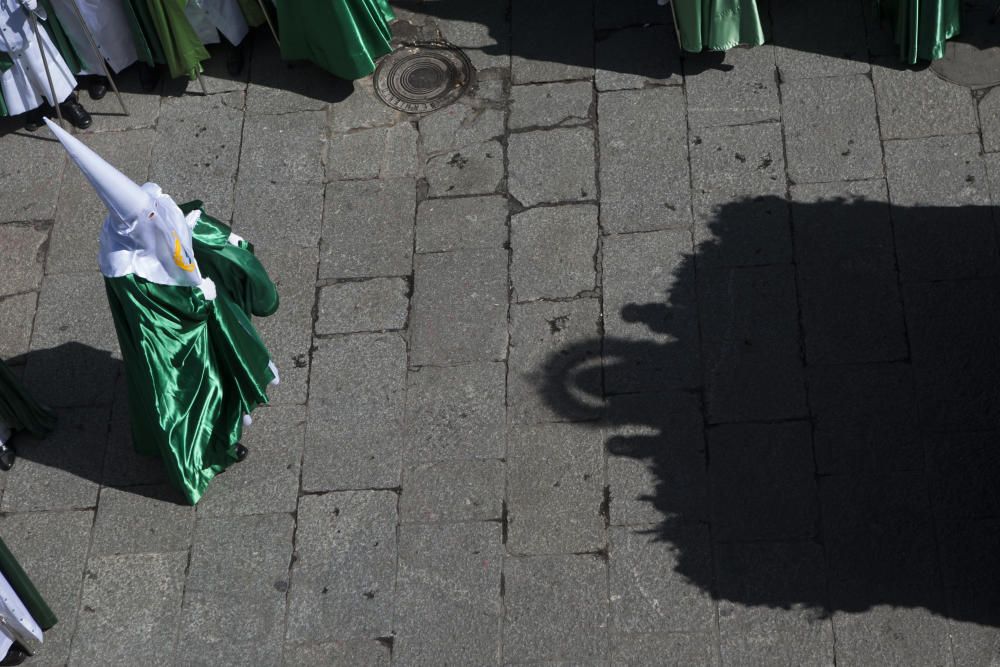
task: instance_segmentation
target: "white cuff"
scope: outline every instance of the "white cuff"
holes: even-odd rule
[[[200,285],[198,286],[201,290],[206,300],[210,301],[215,300],[217,293],[216,287],[213,281],[209,278],[205,277]]]
[[[245,241],[244,238],[234,233],[231,233],[228,238],[228,242],[232,245],[237,245],[241,242]]]

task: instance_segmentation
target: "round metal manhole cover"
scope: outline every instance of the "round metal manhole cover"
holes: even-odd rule
[[[449,44],[438,42],[410,44],[391,53],[380,61],[374,74],[374,89],[379,98],[390,107],[413,114],[425,113],[439,109],[459,99],[472,84],[474,69],[467,56],[459,49]]]

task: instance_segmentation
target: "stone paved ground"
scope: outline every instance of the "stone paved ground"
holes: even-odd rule
[[[770,2],[772,46],[680,59],[666,9],[649,0],[429,0],[399,6],[401,39],[442,37],[466,49],[480,73],[476,91],[453,106],[419,118],[395,113],[375,100],[368,79],[346,88],[312,68],[281,66],[265,33],[258,36],[247,82],[208,76],[209,96],[170,83],[159,95],[127,94],[133,116],[121,117],[109,95],[84,139],[134,178],[155,180],[180,201],[196,197],[255,244],[281,291],[281,311],[259,325],[282,372],[282,383],[245,437],[253,455],[217,479],[196,509],[179,504],[158,463],[131,454],[120,358],[94,256],[103,208],[55,142],[6,127],[0,149],[0,353],[60,415],[60,429],[44,443],[20,442],[21,460],[0,481],[0,529],[62,619],[32,665],[648,665],[751,664],[986,665],[1000,661],[1000,456],[998,452],[1000,291],[995,204],[1000,204],[1000,90],[972,94],[924,71],[901,69],[862,1]]]

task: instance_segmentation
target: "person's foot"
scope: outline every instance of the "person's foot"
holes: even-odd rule
[[[10,667],[22,664],[29,656],[29,654],[20,644],[14,643],[9,649],[6,656],[0,661],[0,667]]]
[[[108,93],[108,82],[105,77],[97,76],[90,77],[87,87],[88,93],[91,99],[96,101],[101,99]]]
[[[60,109],[64,118],[79,129],[85,129],[91,126],[92,120],[90,115],[73,95],[60,104]]]
[[[27,131],[33,132],[40,128],[44,124],[43,117],[46,111],[42,108],[38,108],[27,113],[24,126]],[[54,114],[54,109],[45,105],[47,109]]]
[[[249,450],[244,446],[240,443],[236,443],[235,450],[236,458],[237,462],[242,462],[248,456]]]
[[[0,444],[0,470],[7,471],[11,469],[16,459],[16,454],[13,445],[9,443],[4,444]]]
[[[153,91],[159,82],[160,76],[158,69],[145,63],[139,63],[138,68],[138,74],[141,87],[144,92],[148,93]]]

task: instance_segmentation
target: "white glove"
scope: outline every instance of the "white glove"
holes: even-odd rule
[[[22,6],[27,10],[33,12],[37,11],[37,0],[20,0]]]
[[[228,238],[228,242],[232,245],[236,246],[237,245],[245,240],[244,238],[234,233],[231,233]]]
[[[199,286],[206,300],[211,301],[216,299],[217,293],[215,283],[209,278],[205,277]]]

